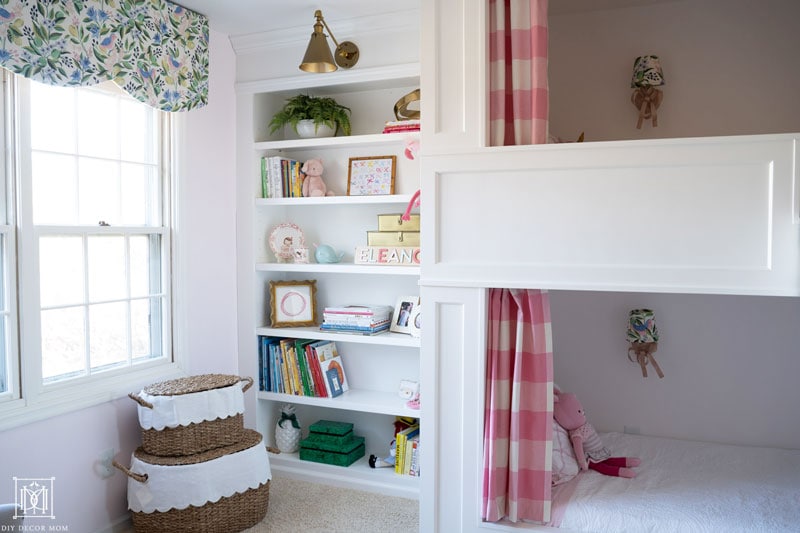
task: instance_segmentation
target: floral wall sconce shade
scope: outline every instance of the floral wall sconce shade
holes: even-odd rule
[[[663,99],[663,92],[655,87],[665,85],[663,72],[659,57],[654,55],[638,56],[634,63],[631,85],[634,90],[631,96],[631,102],[639,111],[637,129],[641,129],[643,121],[652,119],[652,126],[657,128],[657,111]]]
[[[627,340],[631,343],[628,352],[628,358],[633,362],[637,362],[640,366],[642,371],[643,377],[647,378],[647,365],[652,364],[660,379],[664,377],[663,373],[655,358],[654,354],[657,349],[659,334],[655,322],[654,312],[649,309],[634,309],[629,312],[629,316],[627,328]]]

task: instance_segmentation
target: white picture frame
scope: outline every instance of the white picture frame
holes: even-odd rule
[[[422,320],[421,309],[422,311],[421,305],[418,304],[413,310],[409,319],[410,335],[411,333],[412,337],[419,338],[421,335]]]
[[[400,333],[411,334],[413,329],[413,322],[411,322],[411,317],[414,311],[419,305],[419,296],[402,296],[397,299],[390,327],[390,331]]]

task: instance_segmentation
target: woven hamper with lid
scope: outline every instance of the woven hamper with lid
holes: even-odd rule
[[[114,461],[114,465],[128,475],[128,505],[131,510],[134,528],[137,533],[230,533],[244,530],[263,520],[268,508],[271,473],[266,449],[261,434],[246,428],[242,442],[189,456],[179,457],[166,457],[149,454],[139,447],[132,455],[130,469]]]
[[[159,456],[178,456],[191,455],[236,443],[242,438],[244,402],[243,395],[253,384],[253,378],[219,374],[204,374],[157,383],[147,386],[138,394],[132,393],[128,396],[139,404],[138,410],[139,420],[142,431],[142,447],[144,452]]]

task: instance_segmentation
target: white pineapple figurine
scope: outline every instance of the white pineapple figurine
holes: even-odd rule
[[[298,451],[301,438],[301,431],[300,426],[295,414],[295,407],[290,404],[283,404],[280,413],[280,418],[276,425],[275,431],[276,447],[283,453],[293,453]]]

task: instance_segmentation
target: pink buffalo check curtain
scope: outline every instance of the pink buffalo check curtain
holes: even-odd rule
[[[552,429],[552,345],[549,297],[546,291],[514,289],[490,289],[489,305],[486,396],[484,427],[484,466],[482,518],[487,521],[496,521],[505,518],[514,522],[525,520],[545,522],[550,520]]]
[[[538,144],[546,142],[548,126],[548,81],[547,77],[548,55],[548,0],[489,0],[489,67],[490,89],[489,101],[490,125],[490,146]]]

